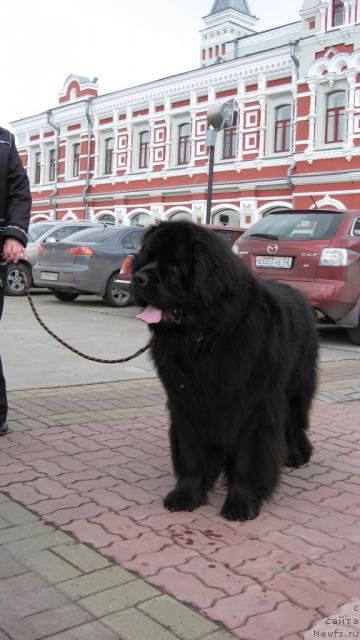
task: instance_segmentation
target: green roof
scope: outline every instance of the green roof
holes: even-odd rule
[[[232,9],[233,10],[238,11],[244,14],[251,15],[251,14],[247,0],[215,0],[212,8],[210,14],[211,15]]]

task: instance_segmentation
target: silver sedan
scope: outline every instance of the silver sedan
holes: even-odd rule
[[[104,302],[111,306],[126,306],[130,300],[130,292],[125,292],[117,283],[119,272],[122,262],[126,256],[137,250],[146,229],[122,226],[116,227],[106,227],[86,230],[73,235],[63,242],[42,244],[38,251],[38,261],[33,268],[34,285],[49,288],[58,300],[65,301],[73,301],[81,294],[94,294],[103,298]]]

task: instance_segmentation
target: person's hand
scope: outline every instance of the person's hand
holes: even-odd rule
[[[25,249],[21,243],[17,240],[13,238],[7,238],[4,243],[3,250],[3,258],[9,262],[17,263],[21,257],[26,258],[27,254]]]

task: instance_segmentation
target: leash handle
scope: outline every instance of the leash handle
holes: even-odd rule
[[[51,330],[40,317],[36,308],[29,290],[29,284],[25,272],[18,266],[21,278],[25,288],[26,295],[32,311],[37,321],[46,332],[64,347],[79,356],[90,361],[103,364],[119,364],[124,363],[136,358],[145,352],[150,348],[150,342],[133,354],[129,356],[117,359],[104,359],[95,357],[84,353],[70,345]]]

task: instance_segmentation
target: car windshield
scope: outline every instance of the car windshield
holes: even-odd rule
[[[344,215],[344,213],[337,212],[306,211],[302,212],[275,212],[268,215],[254,225],[243,234],[243,238],[283,240],[319,240],[332,238],[335,234]]]
[[[117,227],[119,228],[101,226],[101,228],[93,228],[79,231],[73,234],[67,238],[62,241],[65,242],[74,243],[78,242],[100,243],[104,243],[113,239],[118,238],[124,233],[125,229]]]
[[[28,236],[28,240],[29,242],[33,242],[40,238],[44,233],[52,228],[52,226],[48,224],[34,223],[32,223],[29,227]]]

